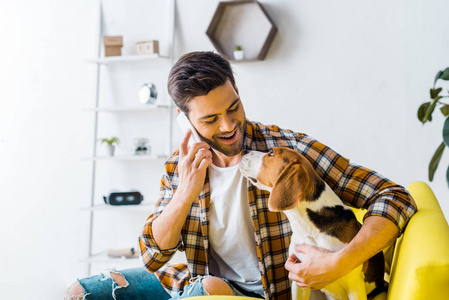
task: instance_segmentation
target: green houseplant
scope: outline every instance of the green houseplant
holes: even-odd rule
[[[114,155],[115,150],[115,146],[118,145],[119,145],[120,141],[117,137],[113,137],[109,139],[105,138],[99,140],[103,143],[107,143],[108,147],[109,155],[112,156]]]
[[[444,98],[449,98],[449,89],[447,92],[447,96],[441,93],[443,89],[441,87],[437,88],[435,85],[439,79],[449,81],[449,68],[447,68],[443,71],[439,71],[436,76],[434,82],[433,88],[430,89],[430,95],[431,101],[423,103],[418,110],[418,119],[424,124],[428,122],[432,121],[432,115],[437,105],[440,105],[440,110],[444,117],[446,118],[443,127],[442,138],[443,136],[443,141],[437,149],[431,160],[429,164],[429,181],[433,181],[434,175],[437,168],[440,162],[443,153],[445,148],[449,146],[449,103],[443,102]],[[449,187],[449,166],[446,172],[446,180]]]

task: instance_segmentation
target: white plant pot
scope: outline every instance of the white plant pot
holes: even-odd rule
[[[235,60],[243,60],[244,58],[244,51],[242,50],[235,50],[234,52],[233,50],[233,55]]]
[[[108,145],[108,153],[110,156],[114,156],[115,149],[115,145]]]

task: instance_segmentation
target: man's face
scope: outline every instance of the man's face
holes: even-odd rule
[[[245,118],[245,114],[243,106],[236,90],[228,80],[226,83],[209,92],[207,95],[194,97],[188,104],[189,110],[189,119],[198,132],[202,140],[206,142],[214,149],[227,156],[235,156],[242,152],[244,138]]]

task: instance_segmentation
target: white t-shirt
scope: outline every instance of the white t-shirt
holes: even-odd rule
[[[263,289],[256,250],[254,231],[249,206],[247,194],[247,183],[245,179],[238,168],[238,165],[226,168],[221,168],[211,164],[209,171],[210,188],[211,192],[209,233],[210,245],[210,255],[209,270],[211,275],[222,277],[236,284],[245,290],[257,293],[263,296]]]

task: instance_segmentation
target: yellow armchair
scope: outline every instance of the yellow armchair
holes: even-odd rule
[[[418,211],[411,219],[404,233],[396,242],[391,256],[386,253],[387,263],[391,266],[388,300],[432,300],[449,299],[449,227],[447,222],[436,198],[429,186],[423,182],[413,182],[407,188],[417,203]],[[207,296],[203,297],[193,297],[192,300],[231,300],[256,299],[232,296]],[[380,295],[375,299],[385,299],[385,295]],[[356,213],[359,217],[363,215],[363,210]]]
[[[402,237],[397,240],[391,267],[390,282],[388,294],[388,299],[397,300],[424,300],[449,299],[449,227],[447,222],[436,198],[429,186],[423,182],[412,182],[407,188],[417,203],[418,211],[411,219]]]

